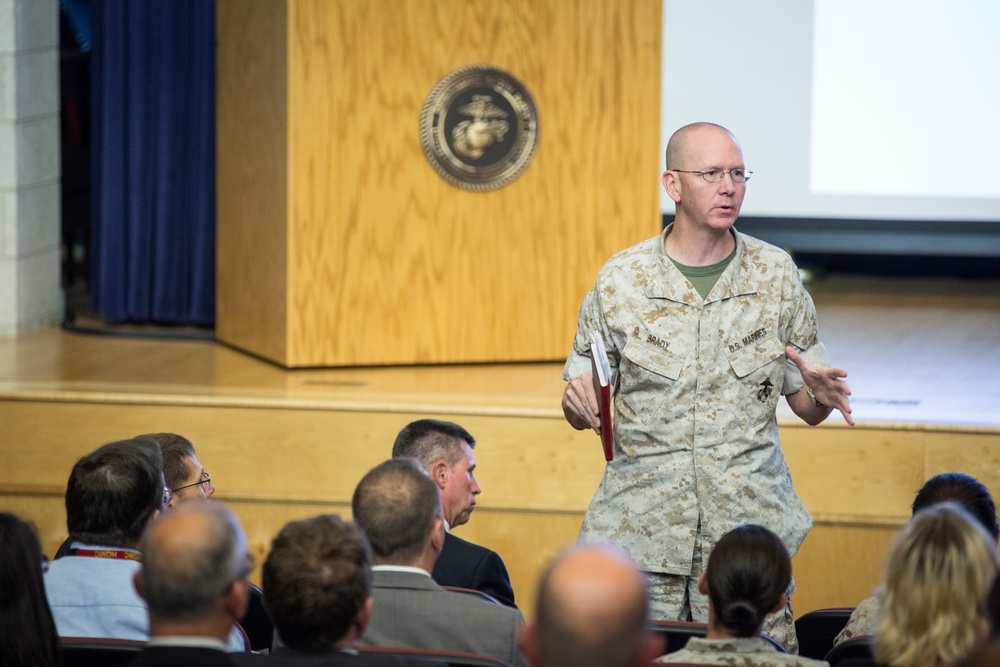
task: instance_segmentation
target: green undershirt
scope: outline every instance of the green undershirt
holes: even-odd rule
[[[733,251],[725,258],[719,262],[704,266],[690,266],[679,263],[671,258],[671,261],[684,276],[696,289],[704,300],[737,253],[735,246]]]

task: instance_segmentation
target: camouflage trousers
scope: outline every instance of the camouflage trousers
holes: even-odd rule
[[[693,621],[703,623],[708,623],[708,597],[698,592],[698,582],[707,560],[705,556],[703,541],[699,537],[696,541],[691,574],[688,576],[646,572],[649,585],[650,599],[650,618],[654,620],[670,620]],[[795,589],[795,583],[793,578],[786,594],[786,605],[784,610],[769,615],[765,618],[762,633],[776,640],[790,653],[798,654],[798,645],[791,602],[791,595]]]

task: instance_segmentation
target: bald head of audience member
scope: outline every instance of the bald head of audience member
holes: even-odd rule
[[[375,565],[417,566],[430,573],[444,545],[444,529],[442,509],[437,485],[430,478],[417,460],[410,458],[394,458],[375,467],[364,476],[356,488],[352,500],[352,509],[354,520],[368,538],[371,545]]]
[[[208,637],[225,642],[233,625],[243,617],[248,603],[249,593],[247,578],[253,567],[245,534],[236,516],[221,503],[184,503],[171,512],[162,514],[150,527],[142,541],[143,563],[135,578],[135,588],[148,604],[150,637],[177,636]]]
[[[548,566],[540,580],[533,624],[524,628],[521,639],[521,649],[534,667],[619,667],[645,665],[662,651],[662,641],[647,629],[648,593],[645,579],[625,553],[610,546],[591,545],[576,547],[556,557]]]
[[[369,620],[372,607],[371,588],[372,584],[371,549],[363,533],[353,524],[335,515],[323,515],[286,524],[273,540],[269,554],[263,566],[263,585],[266,607],[284,645],[296,651],[313,654],[356,647]]]

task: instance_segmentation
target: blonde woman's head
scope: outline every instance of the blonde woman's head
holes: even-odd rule
[[[928,667],[952,663],[967,654],[978,640],[989,632],[989,623],[986,603],[987,593],[999,567],[996,543],[970,514],[955,503],[947,502],[919,511],[900,532],[889,559],[881,595],[881,611],[875,635],[875,659],[880,664],[898,667]]]

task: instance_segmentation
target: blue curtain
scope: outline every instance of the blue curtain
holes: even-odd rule
[[[94,309],[107,322],[142,322],[210,326],[214,324],[215,299],[215,0],[92,0],[93,156],[93,263],[91,293]]]

